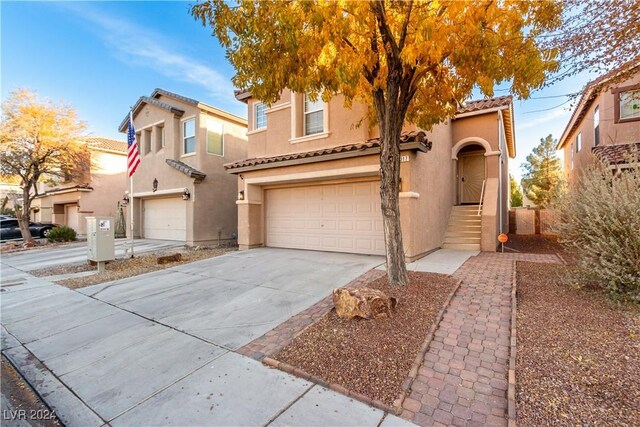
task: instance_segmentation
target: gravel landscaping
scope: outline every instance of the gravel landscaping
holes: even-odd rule
[[[535,263],[517,262],[517,334],[516,391],[518,424],[530,426],[553,425],[608,425],[613,426],[640,425],[640,310],[639,306],[617,306],[607,300],[601,289],[585,285],[578,288],[565,285],[561,277],[567,266],[542,265]]]
[[[387,286],[386,275],[366,285],[399,299],[392,318],[342,320],[335,313],[335,308],[317,323],[311,326],[272,358],[299,368],[330,383],[336,383],[350,390],[391,405],[401,392],[402,383],[407,377],[417,354],[445,301],[456,285],[456,280],[446,275],[410,272],[410,285],[400,288]]]
[[[106,269],[104,273],[80,277],[74,277],[56,281],[55,283],[74,289],[139,275],[150,272],[219,256],[229,252],[236,251],[237,247],[208,248],[188,248],[157,252],[150,254],[138,255],[134,258],[117,259],[106,264]],[[96,271],[97,267],[91,266],[87,263],[64,265],[32,271],[29,273],[35,276],[40,277],[54,276],[63,274],[78,273],[92,271]],[[171,255],[179,252],[182,260],[161,265],[157,264],[157,257]]]
[[[510,252],[530,253],[541,254],[554,254],[558,253],[562,254],[564,251],[563,247],[558,243],[556,239],[550,236],[532,235],[524,235],[508,234],[509,240],[504,246],[505,248],[505,253]]]
[[[52,427],[56,427],[61,425],[54,412],[49,409],[40,399],[31,388],[15,370],[11,363],[2,356],[1,363],[2,393],[3,397],[9,405],[6,409],[3,405],[2,421],[0,424],[10,426]]]

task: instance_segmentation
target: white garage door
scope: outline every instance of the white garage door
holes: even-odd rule
[[[181,241],[186,241],[186,203],[181,197],[175,198],[147,199],[143,201],[143,216],[144,238],[157,239]]]
[[[342,252],[384,255],[385,250],[378,181],[345,184],[313,186],[293,188],[275,189],[266,191],[266,246]]]

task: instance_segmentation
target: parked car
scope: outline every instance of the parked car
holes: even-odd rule
[[[6,215],[0,215],[0,220],[9,219],[14,219],[16,218]]]
[[[22,235],[18,223],[17,219],[11,218],[13,219],[0,219],[0,240],[5,241],[3,240],[21,239]],[[30,222],[29,224],[29,228],[33,237],[38,238],[46,238],[51,230],[57,225],[53,224],[46,224]]]

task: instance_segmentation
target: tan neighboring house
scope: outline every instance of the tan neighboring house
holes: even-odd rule
[[[136,132],[141,163],[133,176],[133,195],[127,195],[134,208],[134,237],[180,241],[190,245],[208,244],[235,240],[237,236],[237,218],[235,201],[237,192],[236,178],[225,173],[223,164],[247,157],[247,120],[201,102],[161,89],[155,89],[150,96],[140,97],[133,108],[133,119]],[[126,134],[128,127],[128,114],[120,125],[119,130]]]
[[[121,200],[126,187],[126,150],[127,146],[125,142],[101,137],[88,137],[82,141],[87,145],[90,156],[91,170],[86,172],[82,178],[62,183],[58,186],[51,187],[43,183],[39,183],[38,195],[31,204],[31,219],[36,222],[51,223],[66,225],[74,229],[81,236],[86,236],[86,217],[99,215],[117,217],[117,203]]]
[[[640,150],[640,63],[633,66],[636,70],[626,81],[609,84],[608,81],[617,76],[620,70],[615,70],[589,83],[582,94],[579,102],[557,145],[557,150],[563,150],[564,156],[563,166],[565,178],[570,182],[578,177],[581,169],[592,162],[595,155],[606,161],[614,168],[623,168],[634,147]]]
[[[379,156],[380,146],[378,128],[369,129],[365,105],[356,105],[351,109],[344,109],[342,96],[337,96],[327,103],[313,101],[300,94],[285,91],[278,102],[268,106],[251,97],[249,92],[238,92],[235,97],[247,104],[249,121],[249,146],[247,159],[226,164],[227,171],[238,176],[238,202],[239,242],[241,250],[262,246],[383,255],[385,251],[379,189]],[[515,156],[512,97],[467,102],[454,119],[439,125],[428,133],[407,125],[401,137],[401,175],[400,210],[406,257],[411,261],[437,248],[462,248],[496,251],[498,232],[508,229],[508,158]]]

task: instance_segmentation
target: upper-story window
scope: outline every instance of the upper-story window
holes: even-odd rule
[[[224,156],[223,123],[215,122],[210,120],[207,124],[207,153],[220,156]]]
[[[155,150],[158,151],[164,148],[165,144],[164,123],[157,125],[154,130],[155,134],[156,141],[155,142]]]
[[[600,121],[599,106],[596,106],[594,110],[593,120],[594,124],[594,146],[598,146],[599,144],[599,123]]]
[[[143,154],[147,154],[151,153],[152,132],[150,128],[143,130],[143,141],[144,143],[143,148],[144,146]]]
[[[195,153],[195,118],[183,121],[183,153],[188,154]]]
[[[640,89],[632,90],[620,92],[619,96],[620,110],[620,120],[640,119]]]
[[[255,114],[254,129],[262,129],[267,127],[266,105],[262,103],[256,103],[254,109]]]
[[[570,168],[573,169],[574,163],[574,143],[571,143],[570,152]]]
[[[305,95],[304,98],[304,135],[311,135],[324,132],[324,104],[322,100],[313,101]]]
[[[578,133],[576,139],[576,152],[578,152],[581,150],[582,144],[582,138],[581,133]]]

